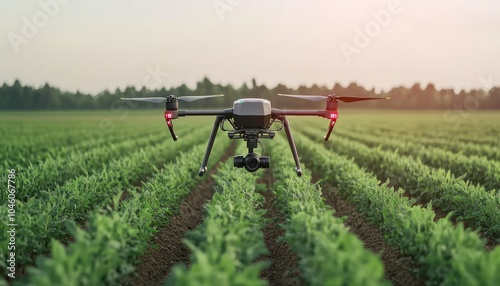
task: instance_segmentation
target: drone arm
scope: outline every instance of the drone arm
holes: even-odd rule
[[[211,132],[207,146],[201,166],[198,175],[202,177],[207,170],[207,165],[208,161],[215,139],[220,123],[225,117],[222,115],[220,115],[216,117],[216,118]]]
[[[324,140],[327,142],[335,125],[338,117],[338,111],[332,107],[332,109],[322,110],[288,110],[272,109],[272,118],[284,118],[283,122],[288,122],[285,117],[286,115],[295,116],[316,116],[325,118],[330,120],[329,128],[325,137],[324,135]],[[293,147],[292,150],[293,153]],[[287,135],[288,137],[288,132]]]
[[[233,110],[231,109],[227,109],[223,110],[180,110],[178,111],[178,115],[179,117],[192,116],[222,116],[225,118],[231,118],[233,115]]]
[[[284,126],[285,132],[290,146],[292,153],[296,166],[296,172],[298,176],[302,176],[302,172],[298,156],[298,154],[294,140],[291,131],[289,123],[286,117],[287,116],[280,116],[278,119],[282,121]]]
[[[325,117],[325,110],[284,110],[272,108],[272,117],[274,118],[278,118],[281,116],[288,116],[286,115],[293,116],[312,116]]]

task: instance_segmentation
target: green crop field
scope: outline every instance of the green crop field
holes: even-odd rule
[[[304,171],[302,178],[296,175],[290,149],[282,131],[255,151],[271,157],[270,168],[251,173],[233,167],[233,156],[247,153],[243,140],[229,140],[226,133],[219,131],[209,162],[207,175],[200,178],[198,172],[214,118],[182,118],[173,122],[180,140],[173,142],[163,119],[163,111],[0,112],[0,160],[2,168],[0,202],[0,264],[2,271],[1,285],[370,285],[500,285],[500,113],[471,111],[373,111],[340,109],[340,118],[328,142],[323,141],[329,121],[318,118],[290,118],[291,125]]]

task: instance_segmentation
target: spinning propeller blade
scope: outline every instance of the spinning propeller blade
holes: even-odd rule
[[[144,98],[121,98],[121,100],[141,101],[145,102],[156,103],[161,103],[166,101],[166,98],[162,97],[148,97]]]
[[[223,96],[223,94],[220,94],[216,95],[209,95],[191,96],[185,96],[177,97],[178,100],[182,100],[188,102],[190,102],[202,99],[217,97],[219,97]]]
[[[386,99],[390,99],[390,97],[383,98],[367,97],[358,97],[340,96],[334,96],[334,98],[347,103],[352,102],[362,101],[369,100]]]
[[[326,96],[312,95],[300,95],[282,94],[278,94],[278,96],[283,96],[287,97],[298,98],[307,100],[312,101],[320,101],[327,98]]]
[[[223,94],[220,94],[216,95],[210,95],[190,96],[186,96],[176,97],[172,95],[172,97],[176,98],[178,100],[189,102],[195,101],[197,100],[215,97],[219,97],[224,95]],[[159,103],[166,102],[167,98],[163,97],[145,97],[143,98],[121,98],[121,100],[144,101],[142,102]]]
[[[339,96],[331,95],[334,99],[349,103],[349,102],[353,102],[369,100],[386,99],[390,99],[390,97],[383,98],[367,97],[355,97],[343,96]],[[283,96],[303,99],[311,101],[320,101],[328,98],[328,96],[314,95],[298,95],[282,94],[278,94],[279,96]]]

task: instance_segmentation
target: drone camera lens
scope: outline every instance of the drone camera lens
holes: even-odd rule
[[[248,171],[252,172],[257,170],[260,166],[260,162],[259,157],[255,154],[248,154],[245,158],[245,167]]]
[[[236,156],[232,159],[234,159],[234,167],[242,168],[244,167],[247,171],[251,172],[255,172],[256,171],[260,168],[269,168],[270,164],[270,157],[268,156],[259,157],[256,153],[250,153],[245,156],[246,157],[240,156]]]
[[[260,160],[258,155],[254,153],[250,153],[249,155],[248,153],[244,160],[245,168],[248,171],[253,172],[259,169],[260,165]]]
[[[234,167],[241,168],[245,167],[244,166],[244,157],[242,156],[235,156],[233,157],[234,163]]]
[[[262,156],[260,159],[260,167],[263,168],[269,168],[270,164],[270,157],[268,156]]]

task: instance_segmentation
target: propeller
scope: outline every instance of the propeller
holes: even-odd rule
[[[314,95],[300,95],[282,94],[278,94],[278,96],[282,96],[303,99],[311,101],[320,101],[324,99],[329,99],[327,98],[331,97],[335,100],[339,100],[345,102],[354,102],[367,100],[386,99],[390,99],[390,97],[383,98],[377,97],[358,97],[340,96],[332,95],[328,96]]]
[[[296,98],[305,99],[311,101],[320,101],[327,98],[326,96],[312,95],[300,95],[282,94],[276,94],[279,96],[289,97]]]
[[[170,97],[176,98],[178,100],[189,102],[190,102],[202,99],[217,97],[223,96],[223,94],[220,94],[216,95],[210,95],[190,96],[185,96],[175,97],[174,95],[170,95]],[[142,98],[121,98],[121,100],[141,101],[146,102],[155,103],[159,103],[166,102],[168,98],[162,97],[146,97]]]

